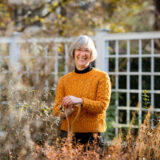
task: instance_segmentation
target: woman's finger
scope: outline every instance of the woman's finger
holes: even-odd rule
[[[73,105],[72,101],[70,100],[72,99],[66,98],[62,101],[62,105],[65,109],[66,108],[71,105]]]

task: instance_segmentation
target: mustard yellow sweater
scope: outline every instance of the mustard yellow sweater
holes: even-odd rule
[[[106,115],[106,110],[109,104],[110,100],[111,90],[111,86],[109,77],[106,73],[93,68],[92,70],[86,73],[80,74],[73,71],[60,78],[57,88],[57,90],[55,100],[55,104],[53,108],[53,113],[57,116],[59,116],[61,111],[59,105],[60,107],[63,97],[70,95],[78,97],[83,99],[83,105],[80,113],[78,117],[74,123],[74,125],[72,129],[73,132],[79,132],[83,133],[92,132],[104,132],[106,129],[106,121],[105,123]],[[65,118],[62,122],[61,129],[66,131],[68,130],[68,126],[67,121]],[[76,115],[78,109],[74,109],[76,110],[68,117],[69,119],[70,124],[71,124]]]

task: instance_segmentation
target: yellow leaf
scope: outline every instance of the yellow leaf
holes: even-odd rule
[[[59,6],[58,5],[58,2],[56,2],[52,5],[55,7]]]
[[[48,9],[51,13],[53,10],[51,6],[48,6]]]
[[[57,51],[60,52],[62,51],[62,48],[60,47],[58,47]]]
[[[39,20],[39,16],[36,15],[35,18],[35,20]]]
[[[28,105],[24,105],[24,108],[28,108],[29,106]]]
[[[128,15],[128,16],[132,17],[133,16],[133,12],[129,12]]]
[[[1,27],[5,27],[7,25],[5,23],[1,22],[0,25]]]
[[[144,90],[144,94],[147,94],[147,90]]]
[[[60,14],[58,14],[58,18],[61,19],[62,17],[62,15]]]
[[[6,17],[10,17],[10,14],[8,13],[7,12]]]
[[[125,31],[123,27],[122,28],[121,26],[117,28],[116,31],[117,32],[124,32]]]
[[[116,26],[117,25],[113,23],[110,25],[111,29],[114,29]]]
[[[44,18],[40,18],[40,22],[44,23],[43,22],[46,20]]]

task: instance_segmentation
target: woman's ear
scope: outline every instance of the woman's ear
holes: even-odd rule
[[[90,52],[90,64],[92,61],[92,52]]]

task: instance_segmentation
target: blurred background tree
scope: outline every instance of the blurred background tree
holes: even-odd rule
[[[98,0],[100,1],[92,0],[0,0],[0,35],[10,35],[14,31],[22,32],[27,35],[33,35],[46,36],[50,35],[63,36],[67,36],[83,34],[93,34],[95,28],[99,28],[99,27],[108,29],[112,32],[121,32],[144,31],[148,31],[159,30],[160,26],[158,19],[159,19],[160,8],[159,5],[160,5],[158,0],[149,0],[145,1],[141,0],[118,0],[120,1],[112,0]]]

